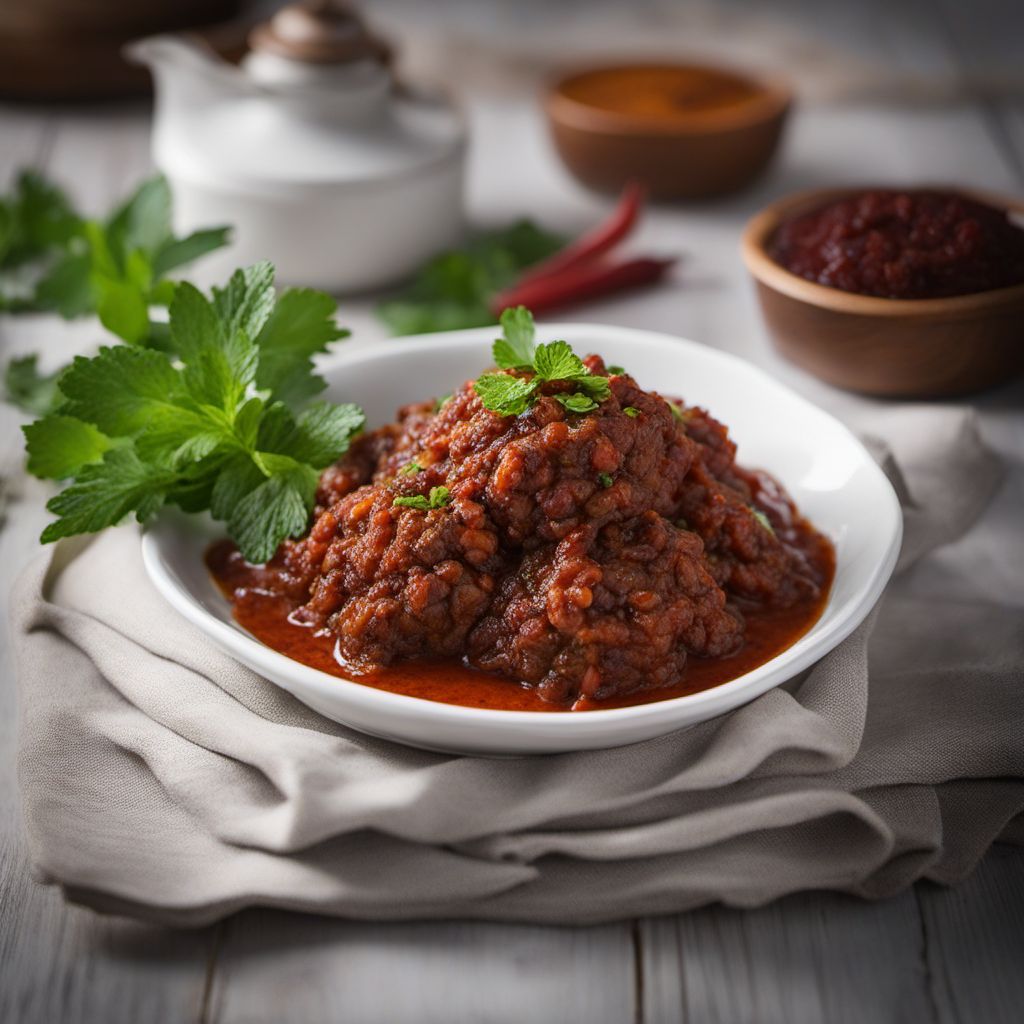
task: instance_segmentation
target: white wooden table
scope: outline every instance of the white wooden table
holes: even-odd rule
[[[767,1022],[844,1021],[1009,1022],[1024,1019],[1024,851],[997,846],[969,880],[949,891],[925,883],[883,904],[809,893],[748,913],[713,907],[684,915],[580,929],[463,923],[373,925],[254,910],[200,931],[169,932],[65,906],[56,892],[33,884],[20,837],[14,770],[16,698],[5,634],[0,692],[0,1024],[70,1022],[352,1022],[356,1024],[448,1024],[452,1022]],[[768,345],[737,255],[737,237],[747,215],[770,198],[796,188],[827,182],[944,180],[1024,193],[1024,102],[992,98],[990,82],[1024,66],[1024,31],[1002,33],[986,8],[920,0],[883,33],[880,2],[833,8],[821,26],[823,38],[869,41],[897,60],[901,70],[952,91],[941,104],[903,105],[877,98],[807,106],[796,119],[782,159],[769,178],[742,198],[706,206],[657,209],[643,226],[639,244],[689,254],[679,281],[657,292],[593,305],[580,318],[668,330],[744,355],[842,416],[866,404],[826,388],[779,361]],[[525,213],[575,232],[598,218],[606,204],[580,191],[562,172],[548,145],[531,96],[489,90],[470,106],[473,134],[469,206],[478,222],[496,222]],[[147,108],[65,109],[0,107],[0,184],[19,166],[36,165],[65,183],[86,209],[103,211],[149,170]],[[979,400],[986,436],[1011,464],[1011,477],[967,543],[987,568],[985,599],[1024,609],[1024,544],[1020,543],[1024,485],[1024,386],[1018,383]],[[11,577],[34,552],[47,490],[17,472],[18,417],[5,406],[0,411],[0,469],[6,477],[7,519],[0,533],[3,603]],[[33,318],[0,326],[2,355],[39,347],[57,362],[94,337],[94,328]],[[346,301],[341,319],[366,340],[381,336],[368,301]],[[406,30],[425,14],[394,2],[381,12]],[[943,586],[941,556],[916,572],[915,587]],[[744,6],[733,0],[722,7],[731,17]]]

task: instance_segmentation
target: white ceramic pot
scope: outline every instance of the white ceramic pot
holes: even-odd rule
[[[129,55],[151,67],[156,83],[153,159],[169,180],[173,192],[175,228],[182,233],[223,224],[233,227],[232,244],[203,262],[201,277],[222,278],[235,267],[268,258],[274,262],[279,282],[317,287],[337,293],[359,291],[393,283],[457,240],[463,228],[462,198],[465,134],[461,112],[445,100],[396,86],[387,65],[369,55],[330,64],[253,51],[237,68],[182,37],[158,36],[132,45]]]

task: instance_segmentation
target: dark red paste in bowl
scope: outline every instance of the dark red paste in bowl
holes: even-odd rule
[[[897,299],[925,299],[970,294],[1024,283],[1024,229],[1012,222],[1008,212],[957,194],[940,192],[871,190],[829,203],[782,223],[769,242],[768,254],[775,262],[791,272],[810,281],[852,293]]]

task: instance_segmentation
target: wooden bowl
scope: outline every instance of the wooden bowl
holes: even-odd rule
[[[1007,380],[1024,370],[1024,284],[965,295],[933,299],[901,300],[860,295],[813,283],[783,268],[767,255],[767,245],[781,222],[837,199],[864,191],[863,187],[800,192],[772,204],[750,219],[742,238],[742,257],[755,282],[761,308],[775,346],[785,357],[829,383],[848,390],[885,397],[937,398],[966,395]],[[943,188],[1003,209],[1024,213],[1024,202],[967,189]]]
[[[618,192],[630,179],[642,182],[653,197],[665,199],[699,199],[731,193],[747,185],[764,170],[776,150],[792,99],[790,90],[780,83],[760,80],[720,68],[694,64],[631,64],[596,67],[570,74],[555,84],[546,100],[546,114],[557,151],[572,174],[584,185],[603,192]],[[717,90],[724,102],[709,101],[709,90]],[[635,97],[626,104],[623,96]]]

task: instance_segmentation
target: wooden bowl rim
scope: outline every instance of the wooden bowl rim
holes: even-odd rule
[[[1024,283],[962,295],[928,299],[893,299],[848,292],[806,280],[781,266],[768,256],[766,249],[768,239],[784,219],[836,199],[878,189],[890,190],[951,192],[1024,215],[1024,200],[969,187],[954,185],[921,185],[910,188],[896,184],[885,185],[851,186],[806,190],[791,194],[766,206],[748,221],[741,238],[741,253],[749,273],[761,284],[802,303],[840,313],[886,317],[949,317],[1024,303]]]
[[[757,127],[785,116],[793,100],[793,91],[781,78],[698,61],[659,60],[651,59],[581,66],[562,75],[549,88],[545,106],[551,120],[564,126],[597,135],[632,137],[689,137],[710,136]],[[729,74],[758,87],[763,93],[727,112],[694,115],[689,120],[684,115],[677,121],[621,113],[586,104],[565,94],[565,86],[582,77],[600,72],[668,68]]]

